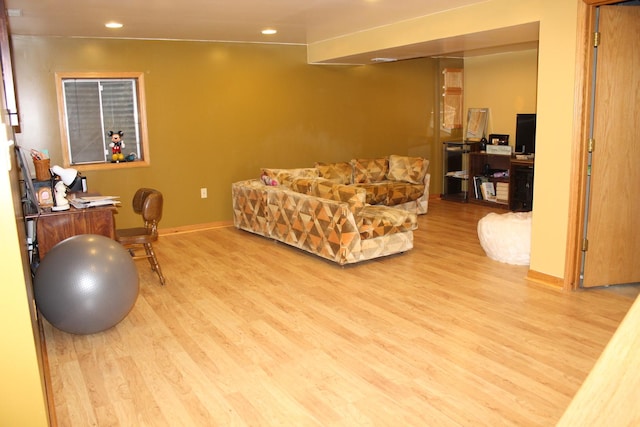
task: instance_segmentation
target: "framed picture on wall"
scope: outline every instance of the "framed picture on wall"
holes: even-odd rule
[[[479,141],[486,136],[488,122],[489,108],[468,108],[467,123],[466,140],[471,141]]]

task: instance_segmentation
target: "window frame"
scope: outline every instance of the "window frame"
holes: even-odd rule
[[[71,167],[79,171],[114,169],[142,167],[150,166],[149,144],[147,127],[146,106],[144,86],[144,72],[55,72],[58,107],[59,123],[61,138],[62,155],[64,167]],[[64,97],[63,82],[70,79],[79,80],[85,79],[90,80],[131,79],[136,80],[135,89],[139,122],[139,139],[141,158],[131,162],[125,162],[113,163],[109,161],[88,163],[72,164],[69,148],[69,136],[67,126],[68,120]]]

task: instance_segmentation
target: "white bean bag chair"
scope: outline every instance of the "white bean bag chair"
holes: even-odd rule
[[[510,264],[519,265],[528,265],[530,261],[531,229],[531,212],[511,212],[503,214],[490,213],[481,219],[478,223],[477,230],[480,243],[487,256],[494,260]]]

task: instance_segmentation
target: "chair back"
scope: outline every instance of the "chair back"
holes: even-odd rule
[[[162,193],[156,190],[151,190],[143,200],[141,212],[144,222],[146,228],[150,229],[152,234],[157,234],[157,226],[162,217],[163,201],[163,197]]]
[[[144,201],[148,195],[156,190],[149,188],[140,188],[135,193],[132,201],[132,205],[133,209],[136,214],[142,214],[143,206]]]

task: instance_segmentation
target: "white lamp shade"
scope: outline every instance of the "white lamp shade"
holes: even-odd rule
[[[51,169],[54,174],[59,176],[62,182],[67,186],[71,186],[75,180],[78,174],[78,171],[72,168],[63,168],[55,164]]]

